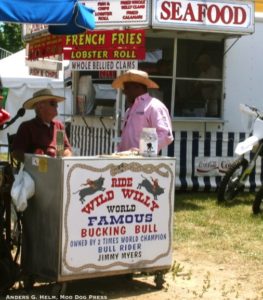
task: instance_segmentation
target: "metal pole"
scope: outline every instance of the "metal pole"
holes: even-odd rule
[[[114,134],[113,143],[114,141],[114,150],[116,153],[118,143],[120,140],[121,121],[122,113],[122,102],[123,104],[122,97],[122,93],[119,88],[117,91],[116,99],[115,114]],[[117,77],[122,74],[120,70],[117,70]]]

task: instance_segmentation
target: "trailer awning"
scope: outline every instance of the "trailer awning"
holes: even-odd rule
[[[76,34],[84,32],[87,29],[95,29],[95,19],[93,14],[94,10],[83,5],[76,0],[1,0],[0,7],[0,21],[4,22],[38,24],[48,24],[50,34]]]

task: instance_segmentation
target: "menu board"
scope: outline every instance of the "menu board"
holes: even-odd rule
[[[145,25],[145,26],[150,24],[150,0],[112,0],[108,1],[94,0],[89,0],[87,1],[78,1],[81,3],[90,8],[94,9],[96,28],[102,26],[107,26],[105,27],[116,25],[117,27],[131,25],[140,26]]]

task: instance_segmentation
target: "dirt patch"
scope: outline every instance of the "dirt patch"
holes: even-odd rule
[[[69,299],[80,300],[87,299],[99,300],[118,299],[141,300],[175,300],[173,299],[186,300],[202,299],[209,300],[230,300],[234,299],[251,300],[263,300],[263,271],[260,266],[248,267],[245,262],[241,264],[233,258],[228,257],[226,262],[210,253],[191,253],[191,249],[180,249],[180,251],[175,251],[173,269],[165,275],[164,289],[160,290],[156,289],[153,276],[144,276],[135,274],[132,280],[126,276],[122,276],[87,279],[79,281],[74,281],[65,285],[52,284],[35,286],[32,290],[26,292],[21,289],[11,291],[7,297],[1,297],[1,299],[40,299],[44,300]],[[58,296],[61,288],[67,288],[62,293],[68,297]],[[27,298],[11,298],[15,295],[19,295]]]
[[[169,272],[168,277],[168,286],[170,282],[172,286],[168,288],[169,293],[174,293],[173,295],[178,299],[205,299],[209,300],[214,299],[227,299],[258,300],[263,299],[263,286],[261,278],[262,278],[263,272],[257,265],[252,270],[250,263],[248,268],[245,264],[239,265],[241,264],[233,259],[231,262],[225,263],[218,263],[218,258],[208,253],[200,253],[193,256],[190,251],[184,251],[175,255],[176,261],[181,265],[182,269],[176,276],[175,280],[171,280]]]

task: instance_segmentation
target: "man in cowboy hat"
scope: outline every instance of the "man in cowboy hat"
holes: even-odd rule
[[[114,89],[121,88],[126,97],[128,108],[125,114],[121,134],[121,140],[118,146],[118,151],[122,151],[138,149],[140,136],[143,128],[156,128],[158,139],[158,151],[170,144],[173,140],[171,122],[169,112],[165,105],[159,100],[150,96],[148,92],[148,88],[156,89],[160,87],[149,78],[146,72],[139,70],[129,70],[121,75],[113,81],[112,86]]]
[[[52,94],[51,90],[47,89],[43,89],[34,93],[33,97],[24,102],[23,107],[26,109],[35,109],[36,117],[28,121],[23,122],[19,127],[13,143],[13,157],[19,161],[24,161],[24,153],[30,153],[43,154],[54,157],[56,156],[58,151],[57,142],[57,133],[62,133],[63,137],[64,149],[62,153],[59,153],[63,156],[71,156],[72,152],[70,144],[65,132],[63,124],[58,120],[53,119],[58,115],[57,109],[58,103],[66,99],[63,97],[57,96]]]

